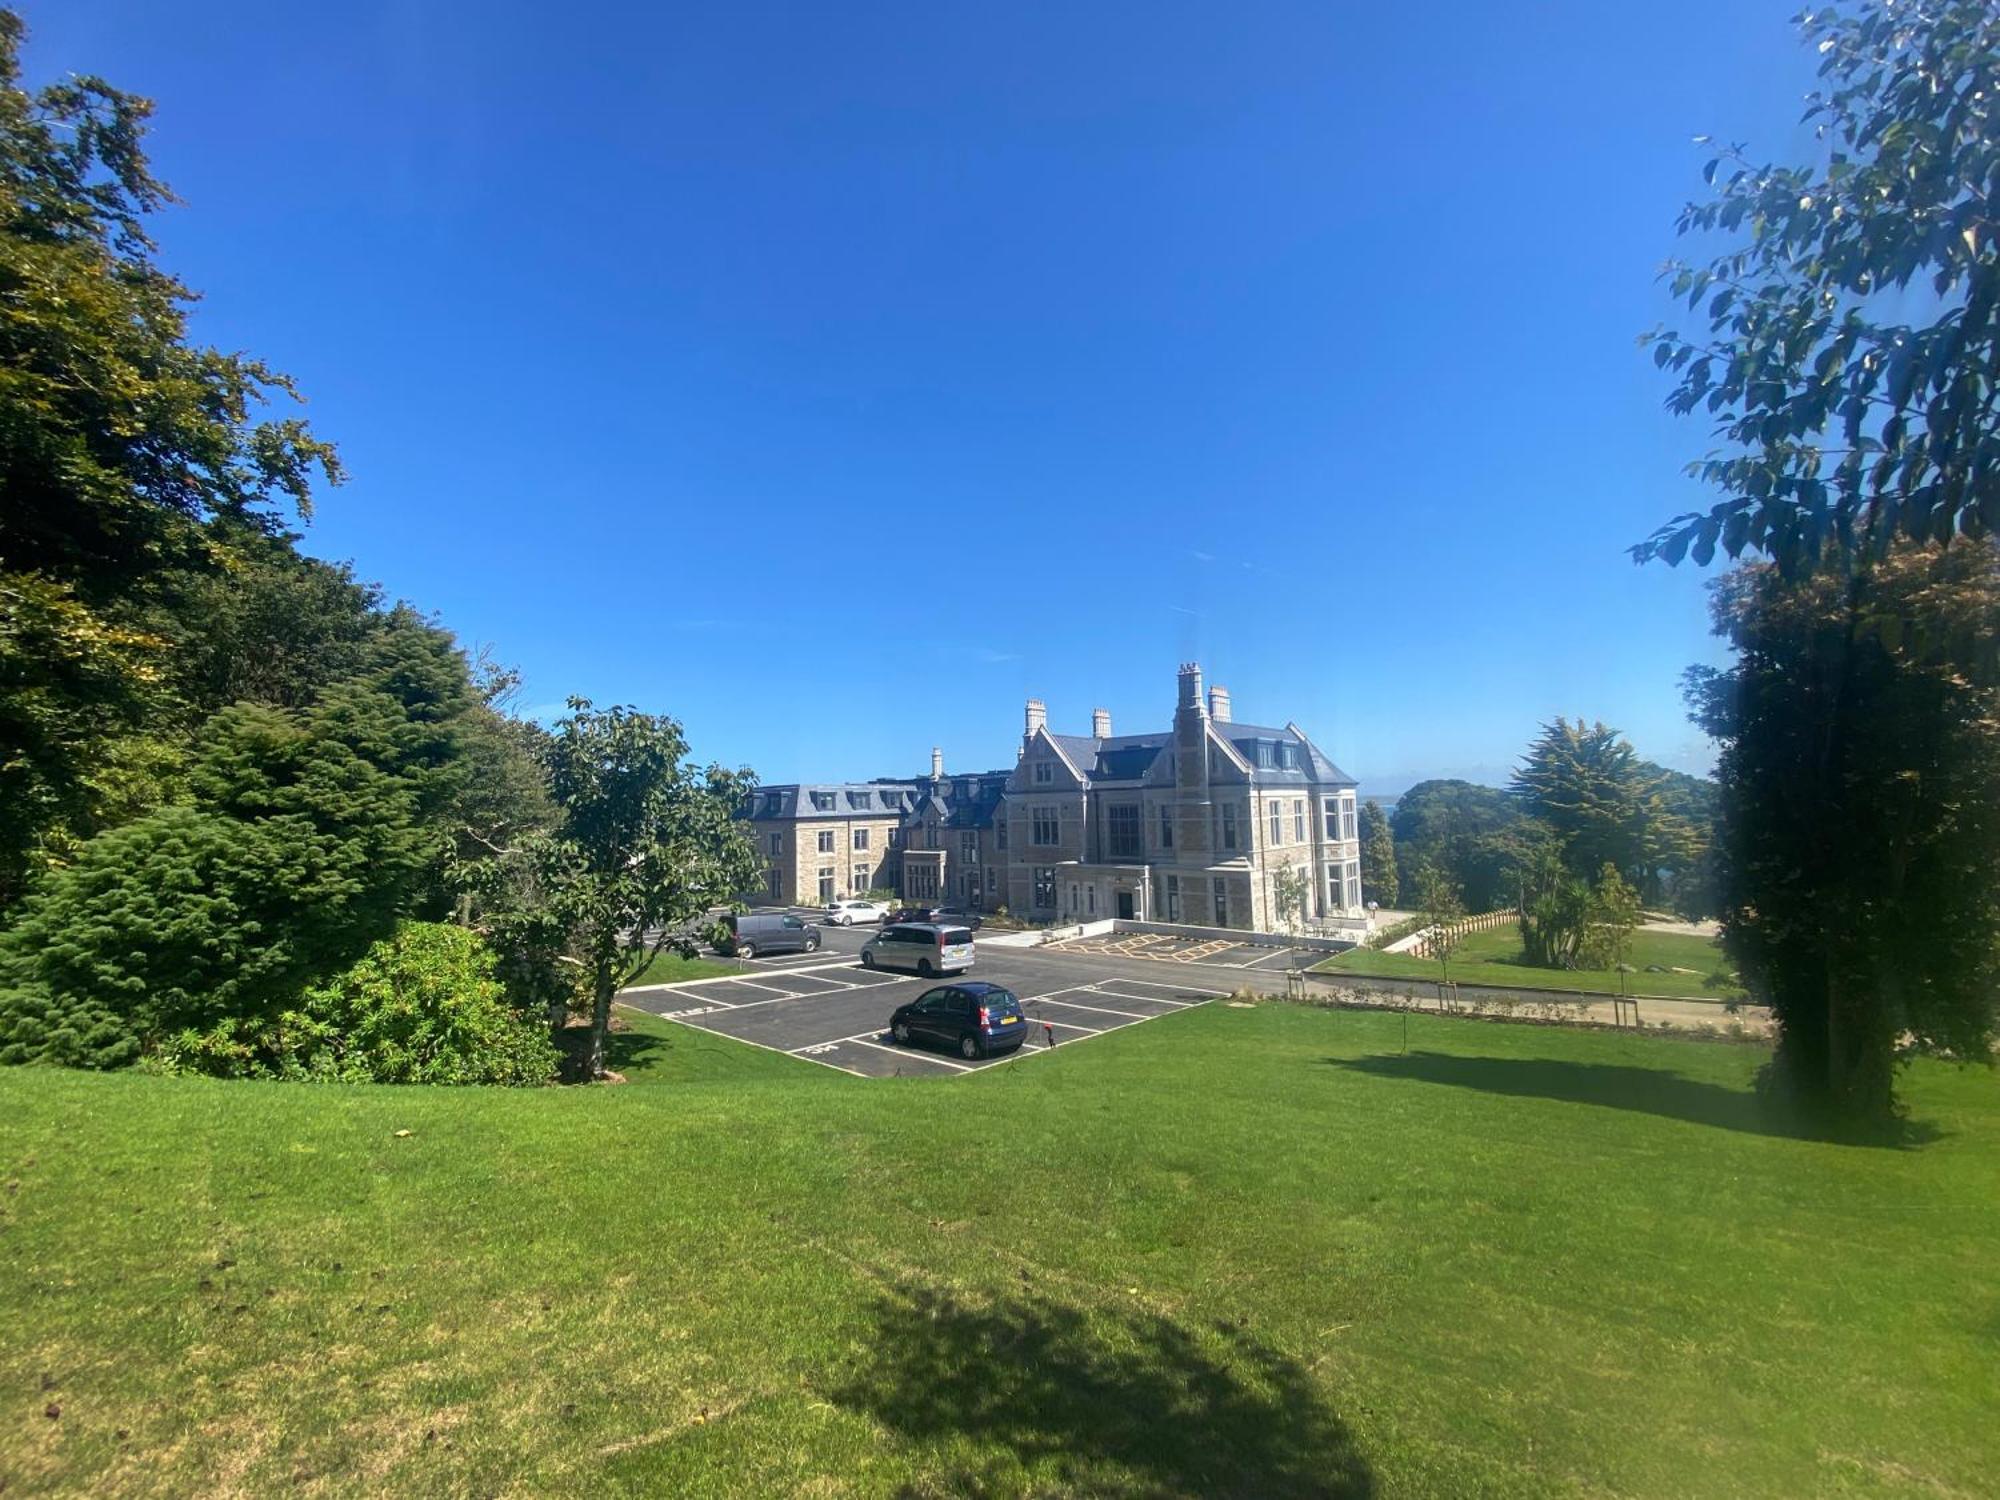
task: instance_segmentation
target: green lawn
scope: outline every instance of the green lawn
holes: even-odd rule
[[[636,985],[659,984],[729,976],[746,972],[744,965],[731,960],[704,957],[688,958],[672,952],[659,953],[631,984]]]
[[[1633,932],[1627,962],[1634,971],[1625,976],[1627,993],[1656,996],[1734,998],[1742,995],[1741,985],[1712,983],[1707,976],[1731,968],[1718,946],[1703,937],[1644,930]],[[1556,970],[1529,966],[1522,957],[1518,925],[1512,922],[1465,936],[1450,960],[1450,976],[1457,983],[1522,986],[1563,991],[1619,993],[1619,974],[1614,970]],[[1357,948],[1316,964],[1317,971],[1436,981],[1441,973],[1436,959]],[[1647,972],[1648,965],[1657,965],[1663,972]]]
[[[249,1084],[0,1070],[0,1491],[7,1495],[519,1494],[838,1495],[1184,1494],[1974,1495],[1999,1471],[2000,1085],[1989,1075],[1918,1063],[1907,1088],[1928,1142],[1905,1150],[1847,1146],[1768,1133],[1748,1090],[1759,1050],[1654,1037],[1268,1005],[1204,1008],[968,1078],[868,1082],[652,1020],[619,1035],[630,1086],[520,1092]]]

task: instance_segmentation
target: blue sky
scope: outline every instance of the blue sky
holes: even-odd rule
[[[1702,769],[1708,751],[1679,704],[1680,669],[1713,658],[1699,570],[1633,567],[1621,548],[1705,496],[1679,473],[1708,435],[1661,410],[1666,387],[1633,337],[1673,311],[1654,282],[1680,202],[1699,187],[1701,131],[1804,160],[1812,145],[1798,118],[1812,63],[1786,24],[1794,0],[1150,6],[176,4],[25,0],[31,78],[82,69],[156,98],[155,164],[187,202],[157,226],[166,261],[204,293],[197,332],[293,372],[352,470],[305,538],[525,670],[533,705],[579,694],[676,714],[701,755],[754,766],[768,781],[917,772],[937,742],[953,769],[1011,765],[1026,696],[1047,699],[1054,727],[1083,732],[1100,704],[1124,731],[1165,725],[1178,661],[1197,657],[1249,721],[1297,721],[1363,783],[1386,789],[1430,773],[1499,777],[1542,720],[1562,712],[1611,721],[1652,758]]]

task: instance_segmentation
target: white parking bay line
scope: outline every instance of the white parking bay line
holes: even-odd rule
[[[1154,1019],[1143,1014],[1058,999],[1048,999],[1048,1003],[1061,1007],[1121,1016],[1134,1020]]]
[[[973,1071],[969,1066],[940,1057],[922,1053],[913,1054],[908,1049],[892,1046],[887,1046],[863,1036],[841,1039],[846,1043],[866,1046],[898,1056],[924,1062],[936,1063],[961,1072]]]

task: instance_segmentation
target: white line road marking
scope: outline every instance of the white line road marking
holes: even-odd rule
[[[1140,1013],[1136,1013],[1064,1000],[1050,999],[1048,1003],[1067,1008],[1080,1009],[1099,1013],[1124,1016],[1134,1020],[1155,1019]]]
[[[1050,1026],[1060,1029],[1069,1029],[1083,1032],[1089,1035],[1100,1035],[1112,1029],[1120,1029],[1130,1022],[1120,1022],[1106,1027],[1094,1027],[1058,1021],[1036,1016],[1033,1024]]]
[[[717,1005],[705,1005],[667,1012],[653,1013],[662,1019],[675,1020],[683,1020],[694,1016],[723,1013],[732,1007]]]
[[[1177,1008],[1189,1008],[1206,1002],[1174,999],[1160,996],[1123,996],[1118,991],[1109,989],[1100,989],[1096,992],[1114,998],[1142,999],[1148,1003],[1166,1004]],[[1117,983],[1122,981],[1108,980],[1105,984]]]
[[[944,1058],[928,1054],[913,1054],[908,1049],[892,1046],[886,1046],[878,1042],[858,1037],[846,1039],[849,1043],[871,1047],[901,1057],[912,1057],[925,1062],[933,1062],[961,1072],[974,1071],[969,1065],[954,1062]]]
[[[779,995],[787,995],[791,992],[769,984],[749,980],[745,978],[736,978],[725,981],[712,981],[716,983],[731,983],[738,984],[751,989]]]
[[[780,1056],[792,1056],[782,1049],[747,1038],[738,1037],[708,1028],[690,1021],[681,1023],[692,1029],[701,1031],[705,1034],[765,1050]],[[830,1067],[856,1077],[867,1077],[872,1076],[834,1063],[819,1063],[818,1065]],[[646,1014],[653,1014],[649,1012],[642,1012]]]
[[[1295,950],[1279,948],[1270,953],[1246,961],[1236,966],[1248,968],[1267,963],[1274,958],[1283,958],[1291,954]]]

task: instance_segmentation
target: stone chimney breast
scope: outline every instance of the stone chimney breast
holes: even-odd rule
[[[1218,685],[1210,688],[1208,693],[1210,716],[1215,722],[1231,722],[1231,699],[1229,690],[1225,687]]]
[[[1108,710],[1101,708],[1093,709],[1092,722],[1092,734],[1096,739],[1109,739],[1112,734],[1111,716]]]
[[[1046,706],[1043,700],[1032,698],[1026,701],[1024,719],[1024,731],[1030,734],[1045,727],[1047,718]]]
[[[931,776],[933,780],[941,780],[944,775],[944,765],[941,747],[934,746],[931,750]]]

